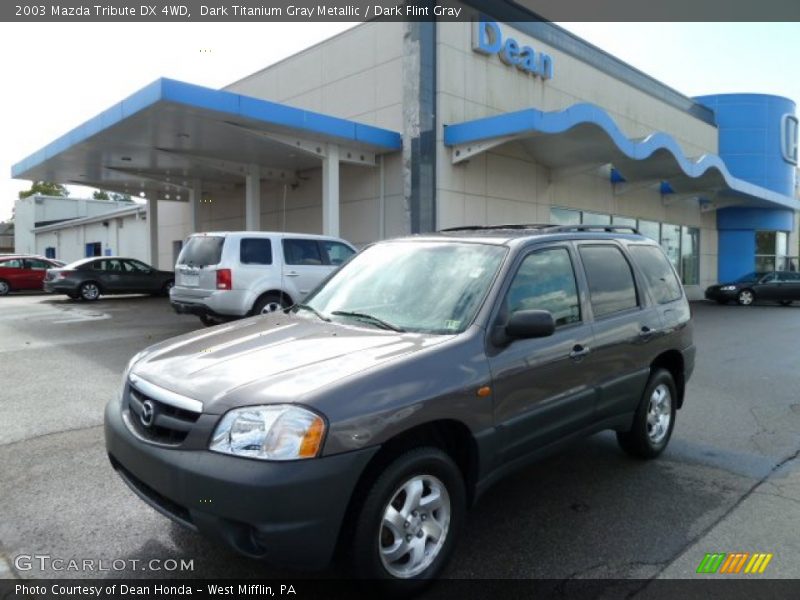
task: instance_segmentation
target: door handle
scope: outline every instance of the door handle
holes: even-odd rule
[[[291,277],[295,277],[299,276],[299,273],[295,271],[289,271],[285,273],[286,276]]]
[[[642,338],[646,339],[652,336],[657,333],[657,330],[652,329],[647,326],[642,326],[642,327],[639,333],[639,337]]]
[[[589,347],[585,347],[577,343],[573,348],[569,355],[570,358],[577,362],[581,360],[591,352],[591,350]]]

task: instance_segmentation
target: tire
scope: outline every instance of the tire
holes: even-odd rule
[[[748,289],[744,289],[739,292],[737,296],[737,300],[738,304],[744,306],[748,306],[753,304],[755,300],[755,294],[752,290]]]
[[[789,306],[794,302],[791,300],[782,300],[778,303],[783,306]]]
[[[6,295],[11,291],[10,284],[4,280],[0,280],[0,296],[4,296]]]
[[[169,297],[170,291],[174,285],[174,280],[168,280],[163,286],[161,290],[158,295],[166,297]]]
[[[345,523],[344,527],[353,531],[349,546],[348,566],[357,578],[375,581],[384,591],[413,593],[422,589],[439,574],[449,559],[456,544],[458,534],[463,525],[466,508],[466,490],[461,472],[449,455],[436,447],[422,447],[405,452],[393,460],[374,481],[352,523]],[[421,495],[414,500],[413,490],[418,490]],[[388,549],[395,546],[394,556],[390,556]],[[386,517],[391,512],[394,518]]]
[[[620,446],[626,453],[637,458],[650,459],[657,457],[666,447],[671,437],[675,422],[678,396],[674,380],[670,372],[664,369],[656,369],[651,375],[646,386],[635,415],[631,429],[625,432],[617,432],[617,439]]]
[[[288,308],[289,304],[284,299],[281,295],[272,293],[262,295],[256,300],[251,311],[251,316],[260,315],[273,313]]]
[[[207,315],[199,315],[199,319],[200,319],[204,326],[209,327],[217,325],[222,322]]]
[[[101,293],[100,288],[98,284],[90,281],[82,283],[79,288],[79,294],[82,299],[86,301],[96,301],[99,297]]]

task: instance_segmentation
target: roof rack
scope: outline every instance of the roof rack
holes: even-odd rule
[[[472,231],[491,230],[545,230],[549,233],[576,231],[593,231],[616,232],[626,231],[635,234],[640,233],[636,227],[627,225],[592,225],[588,224],[580,225],[529,224],[504,224],[502,225],[478,225],[454,227],[440,230],[442,232]]]

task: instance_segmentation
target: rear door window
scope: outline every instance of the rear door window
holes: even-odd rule
[[[319,246],[316,240],[310,239],[294,239],[288,238],[283,240],[283,250],[285,263],[289,265],[321,265],[325,264],[322,259]]]
[[[660,248],[655,246],[631,245],[628,249],[634,261],[644,275],[653,294],[655,301],[660,304],[668,303],[679,299],[683,296],[681,284],[671,264]]]
[[[191,236],[179,255],[178,265],[185,265],[191,267],[199,267],[219,264],[221,257],[225,238],[218,236]]]
[[[328,264],[337,266],[341,265],[349,259],[355,253],[353,249],[342,243],[331,241],[324,241],[320,242],[326,259]]]
[[[270,238],[242,238],[240,244],[240,261],[243,264],[256,265],[272,265],[272,247]]]
[[[638,306],[638,298],[633,273],[630,265],[620,249],[613,245],[582,245],[579,249],[588,282],[591,303],[595,319],[634,308]]]

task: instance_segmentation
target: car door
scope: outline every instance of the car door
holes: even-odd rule
[[[123,267],[119,259],[104,259],[95,261],[91,266],[93,272],[93,276],[98,279],[104,292],[107,293],[118,293],[124,289]]]
[[[25,259],[25,276],[27,289],[41,289],[47,269],[51,268],[53,266],[46,261],[39,259]]]
[[[785,284],[786,286],[786,291],[784,300],[789,301],[800,301],[800,273],[796,272],[785,272],[787,280]]]
[[[332,267],[326,264],[319,245],[316,239],[300,238],[287,238],[282,239],[283,263],[283,282],[288,292],[296,302],[302,301],[308,293],[316,287],[331,271]]]
[[[595,383],[598,389],[597,402],[594,420],[601,421],[634,412],[649,376],[649,366],[655,354],[655,343],[663,334],[662,321],[658,311],[644,292],[644,286],[638,281],[633,267],[622,247],[616,243],[592,241],[578,244],[578,253],[587,282],[594,338]]]
[[[24,260],[19,258],[0,260],[0,270],[2,270],[2,274],[0,277],[7,282],[12,290],[25,289],[23,286],[26,278],[24,271]]]
[[[556,245],[533,250],[521,258],[502,295],[493,319],[494,327],[502,327],[516,310],[539,309],[550,311],[556,324],[554,335],[542,338],[516,340],[498,347],[490,340],[487,353],[492,376],[495,404],[495,419],[504,444],[503,460],[508,461],[523,457],[540,448],[588,425],[595,403],[594,379],[596,375],[595,357],[592,352],[593,338],[591,327],[585,318],[575,267],[574,252],[570,245]]]
[[[129,259],[120,261],[123,267],[123,284],[125,291],[144,293],[153,293],[161,290],[160,279],[151,267],[137,260]]]
[[[773,272],[774,273],[768,273],[759,279],[757,283],[753,285],[753,290],[757,299],[759,300],[774,301],[778,301],[782,299],[782,290],[777,273]]]

